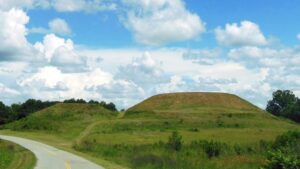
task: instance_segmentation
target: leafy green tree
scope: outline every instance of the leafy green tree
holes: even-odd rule
[[[266,110],[271,113],[275,115],[283,115],[284,111],[291,108],[297,102],[297,98],[293,93],[292,91],[288,90],[278,90],[273,93],[273,99],[268,102]]]
[[[11,113],[10,108],[6,106],[3,102],[0,101],[0,124],[4,124],[4,123],[8,122],[11,117],[10,118]]]
[[[269,101],[268,102],[266,109],[266,111],[267,111],[277,116],[280,116],[288,118],[297,122],[300,122],[300,100],[294,95],[292,91],[288,90],[278,90],[273,93],[273,99]]]

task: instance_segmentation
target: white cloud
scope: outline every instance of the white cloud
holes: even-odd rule
[[[227,46],[250,46],[265,45],[268,43],[267,40],[261,31],[258,25],[252,22],[248,21],[242,21],[240,25],[236,23],[228,24],[227,23],[224,30],[220,27],[216,28],[215,31],[216,38],[219,44]]]
[[[45,8],[49,6],[49,0],[0,0],[0,10],[9,10],[13,8],[21,8],[30,9],[36,7]]]
[[[25,25],[29,22],[29,18],[24,11],[17,9],[12,9],[6,12],[0,11],[0,37],[1,41],[0,50],[0,60],[8,60],[23,59],[27,59],[28,53],[30,53],[32,49],[26,38],[27,33],[27,29]],[[22,55],[24,57],[19,57]]]
[[[1,97],[2,99],[6,97],[17,96],[15,95],[20,95],[20,92],[16,91],[18,90],[12,89],[10,88],[1,83],[0,84],[0,89]]]
[[[297,39],[300,40],[300,33],[298,34],[297,35]]]
[[[93,97],[100,96],[99,93],[93,93],[93,91],[88,91],[87,88],[92,89],[112,82],[112,75],[99,69],[94,70],[89,72],[79,73],[64,73],[56,67],[50,66],[45,67],[39,68],[38,72],[35,73],[19,81],[18,84],[25,90],[30,93],[31,96],[37,98],[42,98],[46,97],[48,99],[73,98],[71,97],[78,98],[89,98]],[[42,95],[38,93],[43,93]]]
[[[116,74],[116,78],[121,79],[123,79],[131,81],[138,85],[143,87],[146,88],[148,87],[149,89],[153,87],[153,85],[160,83],[165,80],[164,77],[164,73],[161,67],[161,65],[154,60],[149,52],[145,52],[142,56],[136,57],[135,57],[131,63],[124,66],[120,66],[119,68],[119,72]]]
[[[79,11],[88,12],[107,11],[111,10],[115,10],[118,6],[116,4],[108,0],[0,0],[0,10],[9,10],[12,8],[30,9],[39,8],[49,8],[51,7],[60,12],[81,12]]]
[[[263,48],[246,46],[247,47],[235,48],[230,50],[228,55],[230,56],[228,57],[235,58],[247,57],[252,58],[261,58],[272,57],[276,57],[278,55],[277,50],[276,50],[269,48]]]
[[[50,64],[57,66],[61,68],[65,71],[71,72],[78,71],[83,71],[86,67],[86,58],[76,53],[73,41],[70,39],[65,39],[55,36],[57,35],[51,34],[47,34],[44,38],[42,43],[38,42],[34,45],[36,49],[42,53]]]
[[[181,0],[123,0],[123,2],[128,8],[127,15],[123,21],[126,27],[133,33],[135,38],[137,42],[148,45],[160,45],[175,42],[189,40],[193,39],[197,37],[202,33],[205,32],[205,24],[200,18],[197,14],[192,13],[186,9],[184,2]]]
[[[117,6],[115,5],[117,4],[107,1],[109,2],[106,2],[102,0],[53,0],[52,5],[53,3],[53,7],[58,11],[63,12],[76,12],[80,11],[89,12],[104,11],[111,10],[115,10]]]
[[[170,79],[170,81],[166,83],[160,84],[157,86],[156,87],[156,93],[166,93],[177,92],[184,91],[184,88],[181,87],[187,84],[186,83],[182,78],[182,77],[177,75],[173,75]]]
[[[66,35],[71,34],[71,30],[65,20],[58,18],[55,19],[49,22],[49,27],[51,31],[51,32],[63,35]]]
[[[69,26],[66,21],[60,18],[58,18],[51,20],[48,24],[49,28],[35,27],[30,29],[29,32],[32,33],[36,33],[45,34],[54,33],[60,35],[70,35],[72,32]]]
[[[281,67],[286,68],[284,67],[292,68],[296,66],[297,67],[300,63],[299,59],[300,55],[299,49],[297,48],[276,48],[278,49],[271,48],[249,47],[242,47],[240,48],[235,48],[230,50],[228,54],[229,57],[234,60],[244,64],[249,65],[252,67],[262,67],[275,68],[277,69]]]
[[[200,50],[188,50],[187,52],[183,53],[183,59],[188,60],[190,60],[194,62],[192,63],[205,64],[211,65],[221,60],[222,52],[222,50],[220,49],[204,49]]]

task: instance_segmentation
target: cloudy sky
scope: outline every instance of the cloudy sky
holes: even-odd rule
[[[233,0],[55,0],[0,0],[0,99],[7,104],[24,101],[29,98],[33,98],[45,100],[61,100],[71,98],[79,98],[111,101],[117,104],[119,108],[126,108],[151,95],[168,92],[199,91],[229,92],[240,96],[261,107],[265,106],[273,91],[279,89],[290,89],[300,97],[300,12],[298,0]]]

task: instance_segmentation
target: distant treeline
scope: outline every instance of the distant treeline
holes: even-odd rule
[[[44,101],[32,99],[29,99],[23,103],[13,104],[10,106],[5,105],[4,103],[0,101],[0,125],[3,124],[18,120],[28,116],[30,114],[59,103],[72,103],[93,104],[98,104],[102,106],[107,109],[114,111],[117,111],[116,107],[114,103],[107,103],[103,101],[99,102],[94,100],[86,101],[82,99],[74,99],[64,100],[63,102],[55,101]]]
[[[115,104],[111,102],[109,103],[107,103],[103,101],[99,102],[99,101],[92,100],[88,101],[88,102],[82,99],[71,99],[63,101],[63,103],[77,103],[92,104],[98,104],[102,106],[107,109],[114,111],[117,111]]]

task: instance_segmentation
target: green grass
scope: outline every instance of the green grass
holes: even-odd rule
[[[273,140],[279,135],[290,130],[300,130],[299,124],[273,116],[260,109],[248,102],[234,95],[214,93],[177,93],[171,94],[154,96],[120,114],[115,113],[96,105],[76,104],[59,104],[33,114],[26,118],[5,126],[6,130],[0,132],[34,139],[80,155],[105,167],[113,169],[126,168],[177,168],[223,168],[232,169],[236,168],[253,169],[259,168],[265,161],[264,150],[259,148],[260,142]],[[202,146],[195,147],[194,143],[203,140],[209,140],[227,145],[219,156],[214,158],[208,158],[205,154],[205,150]],[[183,149],[179,152],[168,151],[165,146],[171,133],[176,130],[183,136]],[[236,147],[242,150],[241,154],[236,152]]]
[[[210,108],[215,107],[235,109],[244,110],[257,110],[258,108],[250,103],[246,101],[235,95],[224,93],[213,93],[193,92],[187,92],[183,93],[177,93],[161,94],[153,96],[138,104],[129,109],[129,111],[140,111],[163,110],[175,110],[189,108],[209,107]]]
[[[33,169],[35,165],[36,161],[36,159],[33,153],[24,148],[20,147],[20,146],[10,142],[2,140],[0,140],[0,169]]]

